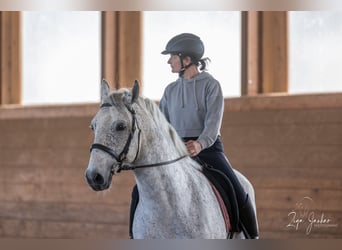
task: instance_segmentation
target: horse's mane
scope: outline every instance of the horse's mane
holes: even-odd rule
[[[147,98],[139,97],[137,103],[140,106],[145,107],[145,108],[151,115],[153,119],[158,126],[159,129],[164,129],[167,134],[169,135],[171,140],[178,151],[181,155],[183,155],[188,154],[187,150],[183,142],[173,127],[167,120],[164,115],[159,108],[157,104],[153,101]]]

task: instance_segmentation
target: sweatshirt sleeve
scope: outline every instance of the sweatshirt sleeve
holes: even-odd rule
[[[208,85],[206,91],[206,112],[204,124],[204,128],[198,139],[201,144],[203,149],[210,147],[216,141],[218,134],[219,136],[222,121],[224,105],[224,100],[221,88],[219,82],[216,80],[212,80]]]
[[[163,113],[166,118],[168,122],[170,122],[168,109],[167,105],[167,101],[166,90],[165,90],[163,95],[160,101],[159,106],[160,109],[162,113]]]

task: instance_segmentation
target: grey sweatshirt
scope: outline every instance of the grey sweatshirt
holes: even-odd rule
[[[190,80],[186,80],[181,77],[174,82],[168,85],[165,90],[159,106],[167,119],[176,130],[180,137],[198,137],[198,140],[201,144],[203,149],[210,147],[215,141],[220,132],[223,113],[224,103],[221,87],[218,81],[215,79],[208,72],[202,72]]]

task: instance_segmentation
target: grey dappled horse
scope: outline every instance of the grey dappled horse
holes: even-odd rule
[[[86,177],[89,184],[96,192],[110,188],[112,178],[122,170],[132,170],[139,190],[139,202],[135,214],[133,226],[133,233],[135,238],[159,239],[168,238],[226,239],[227,235],[226,225],[219,204],[211,186],[207,179],[201,172],[202,166],[188,156],[185,146],[180,138],[153,101],[139,96],[139,86],[136,81],[131,90],[123,89],[110,93],[108,83],[103,79],[101,87],[101,107],[91,122],[91,127],[94,132],[94,142],[91,148],[91,153],[88,167],[86,171]],[[252,185],[243,175],[236,171],[238,178],[255,205],[254,191]],[[234,238],[244,238],[243,232],[234,234]]]

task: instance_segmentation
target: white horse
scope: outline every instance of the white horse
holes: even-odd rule
[[[88,167],[86,171],[86,177],[89,184],[95,191],[101,191],[110,187],[113,176],[117,175],[121,170],[133,170],[140,197],[134,218],[133,229],[134,238],[153,239],[195,239],[226,239],[228,234],[224,218],[218,201],[210,184],[201,171],[203,167],[189,157],[184,143],[153,101],[139,96],[139,86],[136,81],[131,90],[123,89],[110,93],[108,83],[103,79],[101,87],[101,107],[91,122],[91,127],[94,132],[94,143],[91,148],[91,153]],[[253,202],[255,208],[254,190],[251,184],[243,175],[236,171],[238,178]],[[244,238],[244,234],[240,232],[234,234],[233,238]]]

